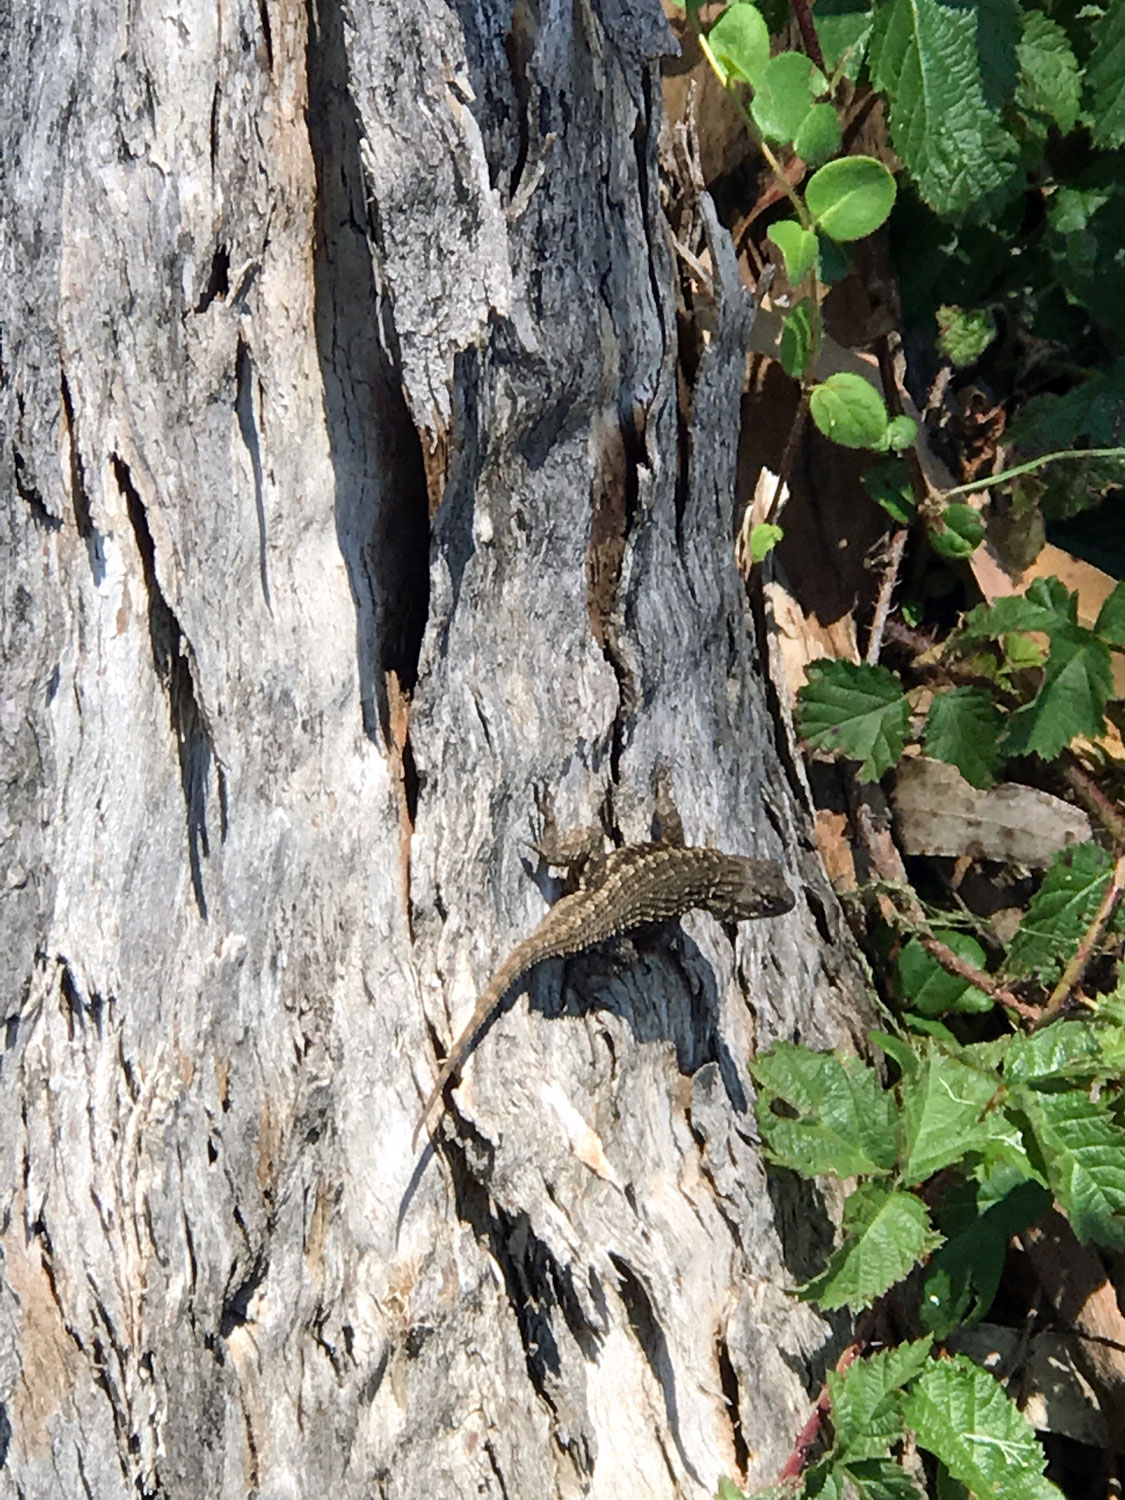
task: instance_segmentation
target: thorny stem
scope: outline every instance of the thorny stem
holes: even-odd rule
[[[882,640],[901,563],[910,529],[903,527],[896,532],[887,549],[887,558],[876,603],[866,655],[866,663],[872,665],[877,663],[881,649]]]

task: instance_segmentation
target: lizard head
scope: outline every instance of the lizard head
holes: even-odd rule
[[[791,910],[795,904],[795,898],[780,865],[771,860],[742,859],[738,863],[738,878],[724,880],[721,889],[716,892],[710,910],[721,921],[733,922],[780,915]]]

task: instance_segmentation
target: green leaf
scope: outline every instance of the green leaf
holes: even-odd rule
[[[940,555],[956,560],[969,557],[983,539],[984,527],[979,514],[971,505],[957,502],[946,505],[940,517],[941,529],[934,528],[927,532],[930,544]]]
[[[867,156],[848,156],[828,163],[812,175],[805,187],[806,205],[817,227],[835,241],[847,242],[859,239],[871,233],[886,221],[895,202],[896,188],[893,176],[881,162]]]
[[[768,27],[756,6],[746,0],[735,0],[720,16],[707,35],[707,44],[728,76],[744,81],[756,86],[765,70],[770,58],[770,43]]]
[[[717,1494],[717,1500],[747,1500],[746,1494],[728,1478],[724,1476],[719,1479]]]
[[[780,1041],[771,1051],[751,1061],[750,1070],[759,1091],[755,1115],[766,1147],[772,1158],[807,1177],[823,1174],[839,1177],[885,1173],[895,1164],[897,1149],[890,1096],[881,1089],[874,1069],[855,1058],[843,1060]],[[779,1115],[778,1104],[788,1112]]]
[[[906,466],[898,456],[889,456],[879,460],[866,470],[861,481],[868,494],[900,525],[910,525],[916,517],[917,507]]]
[[[798,381],[803,377],[810,356],[812,345],[812,301],[806,297],[790,311],[783,320],[778,356],[785,372]]]
[[[1125,580],[1117,584],[1112,592],[1102,605],[1095,627],[1095,632],[1105,641],[1110,644],[1125,647]]]
[[[1020,1089],[1017,1095],[1030,1121],[1040,1147],[1053,1190],[1080,1241],[1093,1242],[1114,1250],[1125,1250],[1125,1131],[1110,1113],[1105,1096],[1095,1102],[1076,1089],[1055,1093]]]
[[[982,71],[981,50],[993,18],[977,3],[944,4],[939,0],[889,0],[877,10],[869,61],[874,86],[889,97],[892,144],[916,181],[921,197],[942,215],[962,211],[1012,178],[1019,164],[1016,143],[1000,122],[1001,100],[986,98],[986,80]]]
[[[801,1294],[828,1312],[846,1305],[853,1309],[867,1307],[903,1278],[930,1251],[940,1244],[942,1237],[931,1229],[927,1207],[915,1194],[869,1182],[861,1185],[846,1201],[844,1224],[846,1238],[830,1259],[825,1271],[802,1289]]]
[[[792,142],[810,109],[814,95],[822,93],[826,85],[824,77],[804,53],[782,52],[769,61],[756,84],[750,110],[755,122],[764,137],[775,142]]]
[[[861,761],[859,776],[862,781],[878,780],[901,756],[910,722],[910,706],[896,677],[886,668],[825,659],[808,666],[808,681],[799,694],[798,729],[812,749],[840,754]]]
[[[958,370],[976,363],[995,337],[996,325],[995,316],[987,309],[967,309],[951,304],[942,304],[937,308],[936,315],[938,326],[938,348]]]
[[[929,1362],[932,1341],[929,1337],[910,1343],[902,1344],[855,1361],[842,1372],[828,1371],[826,1379],[831,1400],[836,1452],[842,1461],[849,1462],[885,1453],[889,1445],[902,1435],[903,1427],[900,1396],[903,1389]]]
[[[1033,1034],[1013,1036],[1004,1067],[1004,1080],[1010,1085],[1043,1083],[1065,1076],[1071,1079],[1093,1080],[1103,1069],[1103,1052],[1094,1028],[1084,1020],[1059,1021]]]
[[[872,8],[869,0],[817,0],[814,19],[817,34],[828,71],[833,74],[841,68],[844,76],[854,81],[858,80],[872,28]]]
[[[1030,1425],[1006,1394],[997,1380],[961,1354],[931,1363],[921,1372],[904,1401],[905,1420],[914,1429],[919,1445],[939,1459],[949,1472],[978,1496],[990,1500],[1044,1500],[1048,1491],[1061,1500],[1061,1495],[1044,1481],[1045,1456]]]
[[[991,606],[977,606],[968,614],[959,633],[962,640],[999,639],[1010,632],[1023,631],[1051,631],[1062,625],[1075,623],[1077,619],[1077,599],[1054,577],[1035,580],[1024,595],[1013,595],[1000,598]]]
[[[911,938],[901,951],[897,963],[898,982],[905,1001],[924,1016],[934,1016],[947,1012],[984,1012],[992,1009],[994,1002],[989,996],[957,976],[947,973],[916,938]],[[958,956],[983,970],[986,958],[983,948],[970,934],[957,931],[935,930],[934,936],[951,948]]]
[[[1104,898],[1111,875],[1111,860],[1097,845],[1087,843],[1069,847],[1056,855],[1046,875],[1010,945],[1006,968],[1013,977],[1037,975],[1049,983],[1057,979]]]
[[[862,1500],[923,1500],[922,1492],[914,1480],[894,1458],[883,1457],[850,1462],[843,1466],[843,1471],[851,1481]]]
[[[1011,1187],[1004,1198],[986,1208],[980,1201],[980,1187],[976,1182],[961,1182],[944,1195],[939,1225],[949,1237],[924,1269],[919,1313],[923,1326],[936,1338],[945,1339],[957,1326],[972,1326],[988,1313],[999,1286],[1011,1237],[1038,1221],[1051,1206],[1051,1193],[1038,1182],[1024,1180]],[[955,1212],[963,1202],[970,1212]]]
[[[983,1126],[984,1115],[1000,1093],[1000,1079],[960,1062],[931,1042],[924,1044],[921,1067],[914,1078],[900,1084],[905,1159],[899,1178],[905,1184],[920,1183],[977,1149],[984,1147],[988,1132]]]
[[[924,735],[925,748],[928,755],[956,767],[965,780],[978,789],[992,787],[1002,757],[998,741],[1004,718],[985,689],[973,686],[961,686],[935,694],[928,713]]]
[[[918,433],[918,426],[915,420],[902,413],[890,418],[886,434],[886,445],[893,453],[903,453],[915,444]]]
[[[839,115],[834,105],[827,102],[813,103],[793,139],[794,149],[797,155],[811,167],[816,167],[836,155],[841,150],[842,138]]]
[[[1046,760],[1053,760],[1078,734],[1096,738],[1105,731],[1105,710],[1113,689],[1112,665],[1108,648],[1094,633],[1076,625],[1053,631],[1043,684],[1034,701],[1017,711],[1009,722],[1004,748],[1008,754],[1036,753]]]
[[[1104,148],[1116,148],[1125,144],[1125,7],[1120,0],[1111,0],[1105,13],[1093,30],[1093,45],[1085,80],[1087,108],[1084,117],[1089,124],[1094,145]]]
[[[815,234],[805,229],[793,219],[778,221],[767,229],[767,238],[778,247],[782,255],[787,279],[792,287],[797,287],[816,265],[819,243]]]
[[[767,523],[760,523],[752,528],[750,538],[751,559],[753,563],[760,563],[784,536],[784,532],[781,527]]]
[[[1034,398],[1024,407],[1009,435],[1027,453],[1038,453],[1075,446],[1098,448],[1113,447],[1125,441],[1125,356],[1106,369],[1094,375],[1061,396],[1045,395]],[[1121,478],[1125,482],[1125,461],[1118,460]]]
[[[810,397],[810,411],[816,425],[823,435],[845,447],[885,450],[888,419],[882,397],[863,376],[850,372],[836,372],[814,388]]]
[[[1040,11],[1030,11],[1021,16],[1022,37],[1016,51],[1022,75],[1016,101],[1023,110],[1046,116],[1055,123],[1064,134],[1070,132],[1077,122],[1081,91],[1081,76],[1077,61],[1063,27]]]

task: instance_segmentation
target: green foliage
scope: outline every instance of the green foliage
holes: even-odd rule
[[[1057,853],[1011,944],[1006,969],[1015,978],[1035,976],[1048,983],[1057,981],[1064,965],[1106,895],[1112,872],[1112,863],[1103,850],[1093,844],[1079,844]]]
[[[1125,68],[1125,0],[1066,7],[1043,0],[817,0],[814,17],[824,68],[778,44],[781,11],[734,0],[702,38],[704,52],[761,146],[791,213],[768,228],[794,295],[782,325],[780,356],[819,431],[838,444],[879,454],[863,483],[889,516],[954,565],[971,556],[985,536],[981,510],[961,502],[968,485],[936,496],[899,457],[918,435],[910,419],[891,415],[876,386],[847,371],[816,381],[823,343],[823,288],[874,259],[848,247],[883,227],[910,324],[937,332],[937,350],[950,366],[1002,384],[1020,360],[1035,397],[1006,399],[1012,467],[975,484],[1017,486],[988,522],[1015,515],[1027,533],[1082,510],[1125,483]],[[939,1493],[1004,1500],[1043,1500],[1054,1494],[1036,1437],[992,1375],[937,1344],[990,1312],[1010,1241],[1057,1206],[1082,1241],[1125,1250],[1125,980],[1083,1020],[1063,1010],[1083,947],[1095,933],[1105,950],[1125,926],[1121,907],[1107,917],[1114,861],[1093,843],[1057,855],[1004,952],[955,924],[898,938],[892,966],[903,1033],[875,1035],[883,1066],[781,1043],[752,1063],[758,1127],[769,1159],[805,1177],[828,1176],[849,1185],[839,1246],[801,1293],[827,1310],[868,1308],[895,1288],[897,1315],[913,1319],[912,1339],[829,1375],[831,1441],[802,1479],[805,1500],[913,1500],[920,1492],[899,1461],[909,1441],[930,1456]],[[1100,738],[1113,702],[1113,653],[1125,651],[1125,583],[1115,589],[1092,626],[1078,622],[1077,599],[1056,578],[972,611],[910,685],[883,665],[815,661],[798,699],[798,729],[811,750],[855,761],[859,780],[875,780],[893,767],[912,738],[984,789],[1016,758],[1056,759],[1079,737]],[[841,115],[856,86],[875,89],[899,165],[893,174],[876,155],[842,155]],[[774,542],[773,528],[757,528],[750,543],[755,557]],[[922,587],[901,612],[917,621],[927,598]],[[1038,1004],[1042,1029],[1017,1029]],[[720,1500],[737,1500],[738,1489],[724,1481]]]
[[[936,309],[939,332],[938,348],[957,369],[976,363],[994,338],[996,333],[996,320],[991,311],[966,309],[953,305],[942,304]]]
[[[910,724],[910,707],[896,676],[886,668],[825,659],[809,665],[807,683],[799,695],[798,730],[813,750],[833,752],[861,762],[859,776],[863,781],[877,780],[901,757]]]
[[[1096,738],[1105,733],[1113,689],[1111,652],[1125,650],[1125,583],[1119,584],[1106,601],[1092,630],[1077,623],[1077,598],[1055,578],[1034,581],[1024,595],[1014,595],[971,611],[949,645],[951,652],[969,658],[983,681],[936,693],[922,735],[928,753],[953,765],[976,787],[991,785],[1005,761],[1031,753],[1050,761],[1080,735]],[[861,780],[878,779],[899,760],[907,741],[911,719],[910,704],[896,676],[887,669],[826,660],[813,663],[798,701],[798,729],[812,749],[861,761]]]
[[[955,766],[970,784],[982,790],[994,784],[1001,757],[999,740],[1004,719],[990,693],[979,687],[965,685],[935,694],[927,717],[924,734],[924,747],[929,756]]]
[[[807,182],[805,194],[806,205],[816,227],[838,242],[854,241],[871,234],[885,222],[894,204],[896,193],[894,178],[883,164],[867,156],[848,156],[822,166]]]

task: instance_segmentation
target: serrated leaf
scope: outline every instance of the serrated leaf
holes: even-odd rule
[[[851,1195],[845,1209],[846,1239],[831,1257],[825,1271],[802,1289],[802,1296],[815,1300],[827,1312],[845,1306],[855,1309],[867,1307],[903,1278],[930,1251],[941,1243],[941,1236],[931,1229],[927,1207],[915,1194],[867,1182]]]
[[[792,219],[779,221],[768,228],[767,236],[781,251],[787,277],[791,286],[797,287],[816,264],[819,243],[815,234]]]
[[[837,1456],[846,1463],[886,1453],[888,1445],[902,1434],[903,1427],[899,1394],[929,1361],[932,1341],[929,1337],[910,1343],[906,1343],[855,1361],[842,1372],[829,1371],[826,1378],[832,1405],[831,1413]]]
[[[930,544],[940,555],[955,560],[962,560],[970,556],[984,538],[984,527],[979,514],[972,506],[958,501],[945,506],[940,517],[940,526],[932,527],[928,533]]]
[[[823,1174],[844,1177],[885,1173],[893,1167],[898,1150],[893,1121],[893,1100],[881,1089],[875,1070],[856,1058],[843,1060],[783,1042],[750,1063],[751,1074],[759,1090],[755,1116],[767,1150],[774,1159],[807,1177]],[[775,1110],[779,1102],[789,1113],[781,1115]]]
[[[987,789],[994,784],[996,772],[1002,759],[999,740],[1003,717],[989,694],[979,687],[961,686],[935,694],[928,713],[924,734],[925,749],[928,755],[956,767],[965,780],[978,789]]]
[[[1081,93],[1081,73],[1066,33],[1058,23],[1039,11],[1030,11],[1021,16],[1022,38],[1016,49],[1022,75],[1016,102],[1023,110],[1044,115],[1053,121],[1064,134],[1072,130],[1077,122]]]
[[[1056,854],[1011,943],[1006,964],[1007,972],[1014,977],[1037,975],[1048,984],[1057,979],[1100,905],[1111,877],[1111,863],[1107,854],[1096,845],[1089,843],[1072,846]]]
[[[1112,667],[1108,647],[1092,632],[1077,626],[1068,626],[1052,632],[1043,685],[1033,702],[1018,710],[1009,722],[1003,748],[1009,755],[1033,753],[1051,761],[1079,735],[1096,738],[1105,732],[1105,710],[1113,688]]]
[[[770,59],[770,42],[768,28],[758,9],[748,0],[736,0],[719,17],[708,33],[706,40],[717,60],[729,76],[756,86]]]
[[[1018,1181],[999,1202],[985,1207],[977,1182],[956,1183],[943,1200],[939,1225],[949,1237],[932,1258],[923,1274],[919,1315],[923,1325],[934,1336],[944,1340],[957,1326],[972,1326],[988,1313],[999,1285],[1011,1237],[1039,1220],[1051,1206],[1051,1193],[1036,1181]],[[948,1213],[951,1206],[956,1210],[958,1198],[970,1207],[970,1212]]]
[[[1125,580],[1117,583],[1113,591],[1104,602],[1099,613],[1094,631],[1107,643],[1125,647]]]
[[[996,320],[989,309],[967,309],[951,304],[942,304],[936,310],[939,349],[958,370],[973,364],[979,359],[996,336]]]
[[[1125,1129],[1112,1117],[1104,1097],[1095,1102],[1076,1089],[1055,1093],[1020,1089],[1019,1097],[1041,1148],[1051,1186],[1080,1242],[1093,1242],[1114,1250],[1125,1250]]]
[[[899,1179],[906,1184],[920,1183],[987,1143],[988,1132],[983,1123],[985,1114],[997,1097],[1000,1083],[996,1078],[955,1060],[930,1043],[925,1047],[921,1065],[915,1078],[901,1084],[903,1144],[905,1156]]]
[[[948,1012],[984,1012],[994,1008],[992,998],[963,979],[946,971],[917,938],[911,938],[899,954],[896,966],[898,983],[905,1002],[923,1016],[935,1016]],[[952,931],[935,931],[934,936],[951,948],[957,956],[983,969],[986,959],[983,948],[969,933]]]
[[[995,1378],[960,1354],[945,1360],[931,1362],[917,1378],[903,1405],[906,1422],[914,1429],[919,1445],[939,1459],[954,1477],[979,1496],[994,1500],[1044,1500],[1045,1457],[1033,1430]]]
[[[839,116],[835,106],[827,102],[812,104],[793,139],[794,152],[811,167],[815,168],[836,155],[841,148],[842,136]]]
[[[961,640],[998,639],[1010,632],[1039,631],[1049,632],[1062,625],[1077,623],[1077,599],[1056,577],[1035,580],[1023,595],[1004,596],[990,606],[977,606],[967,616],[959,633]]]
[[[1104,1063],[1102,1048],[1093,1026],[1081,1019],[1057,1022],[1027,1036],[1014,1035],[1004,1066],[1004,1079],[1009,1084],[1034,1084],[1061,1077],[1093,1079],[1102,1071]]]
[[[780,53],[769,61],[756,85],[751,110],[754,121],[764,137],[775,142],[791,143],[810,110],[814,95],[823,92],[826,80],[805,54],[790,51]]]
[[[878,780],[901,756],[910,722],[910,706],[895,675],[885,668],[841,661],[822,660],[809,665],[807,685],[799,693],[798,729],[805,740],[815,750],[832,751],[861,762],[859,776],[862,781]]]
[[[812,175],[805,187],[806,205],[818,229],[836,242],[849,242],[865,237],[885,222],[894,204],[897,189],[893,176],[883,164],[874,158],[859,155],[845,157],[828,163]]]
[[[890,0],[877,11],[869,61],[873,82],[889,99],[892,143],[917,183],[922,198],[941,214],[954,214],[1009,181],[1018,166],[1016,142],[1000,123],[1000,100],[987,100],[979,46],[989,27],[979,4],[946,5],[937,0]]]
[[[881,396],[863,376],[850,372],[836,372],[813,388],[810,397],[810,412],[816,425],[823,435],[842,446],[850,448],[867,448],[877,451],[885,451],[888,420],[886,409]]]
[[[1117,446],[1125,440],[1125,361],[1125,356],[1061,396],[1043,395],[1029,401],[1011,430],[1011,438],[1028,453],[1038,453],[1075,446],[1102,448]],[[1118,461],[1125,479],[1125,460]]]
[[[1105,13],[1093,29],[1092,50],[1085,77],[1086,106],[1085,117],[1090,127],[1092,139],[1096,146],[1113,149],[1125,144],[1125,7],[1120,0],[1111,0]]]
[[[882,1457],[846,1463],[844,1471],[863,1500],[922,1500],[922,1493],[915,1481],[894,1458]]]

